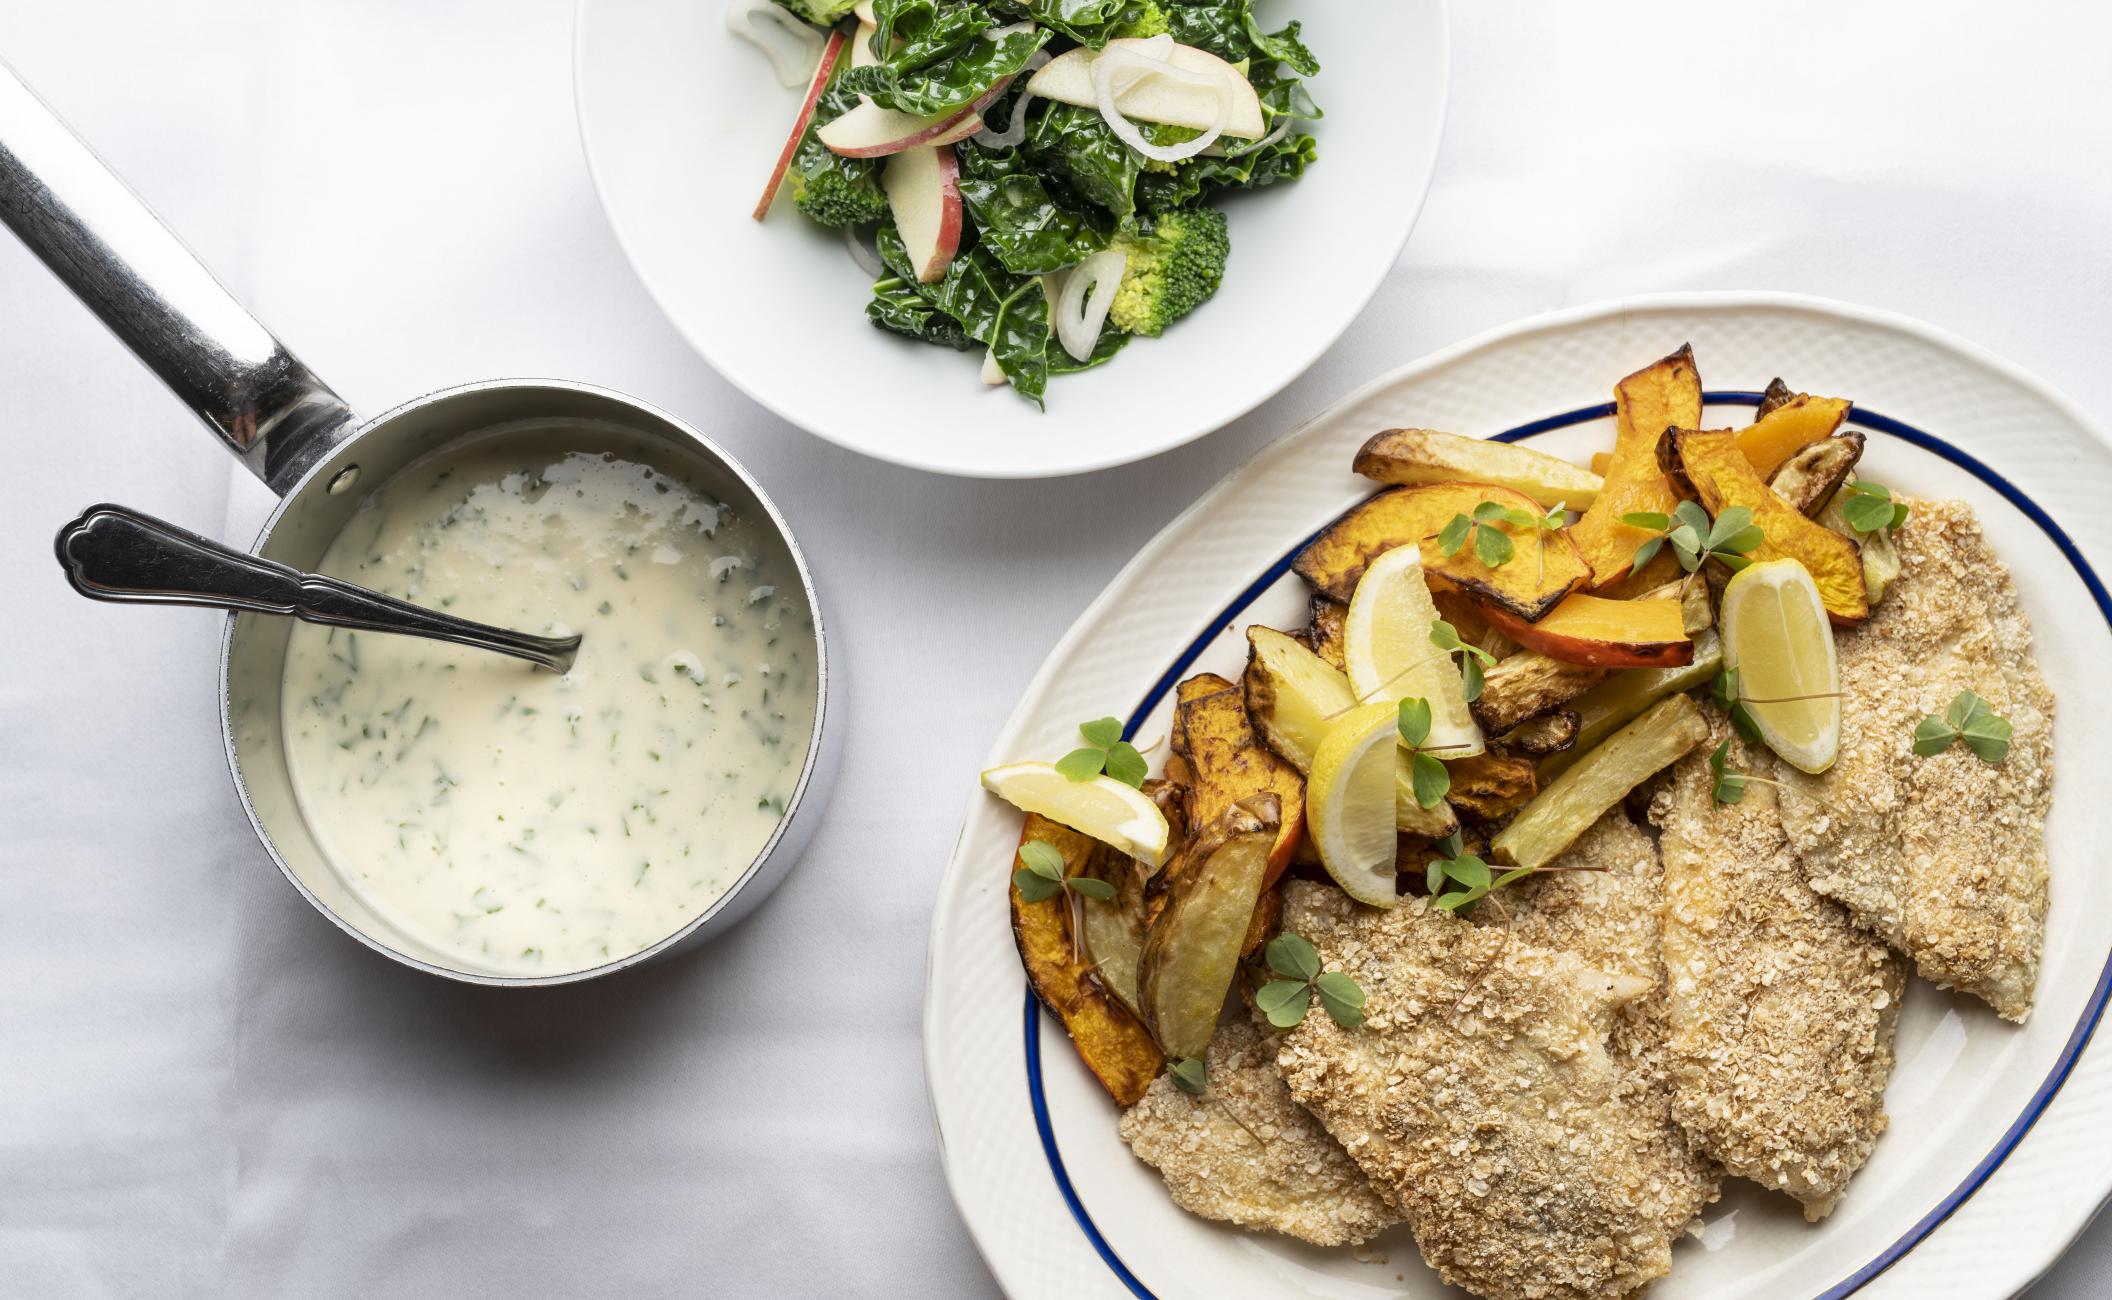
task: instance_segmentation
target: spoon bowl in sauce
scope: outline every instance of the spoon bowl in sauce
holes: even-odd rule
[[[222,731],[230,772],[261,843],[299,893],[346,933],[398,962],[451,980],[528,987],[588,980],[694,947],[737,922],[783,878],[813,829],[835,760],[834,688],[818,594],[790,528],[752,476],[692,426],[618,392],[560,380],[491,380],[438,391],[365,422],[232,297],[4,64],[0,64],[0,218],[281,500],[251,549],[296,572],[319,572],[474,621],[557,638],[585,634],[577,660],[562,675],[476,649],[240,612],[228,616],[221,654]]]

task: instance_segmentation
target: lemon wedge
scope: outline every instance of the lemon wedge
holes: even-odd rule
[[[1155,869],[1163,865],[1168,850],[1169,828],[1165,816],[1152,800],[1133,787],[1103,775],[1084,781],[1072,781],[1047,762],[1020,762],[989,769],[980,776],[983,788],[1026,812],[1039,814],[1136,858]]]
[[[1399,756],[1397,703],[1379,700],[1350,711],[1333,725],[1315,753],[1306,791],[1308,827],[1326,871],[1352,898],[1372,906],[1391,907],[1396,903],[1396,775]]]
[[[1439,618],[1425,580],[1418,546],[1411,544],[1385,552],[1370,564],[1354,591],[1344,625],[1344,661],[1351,687],[1361,701],[1395,703],[1406,698],[1425,698],[1430,704],[1433,724],[1423,747],[1448,760],[1479,754],[1485,748],[1481,731],[1470,713],[1459,668],[1451,654],[1437,648],[1431,641],[1432,626]]]
[[[1807,569],[1791,558],[1755,563],[1733,576],[1721,599],[1720,617],[1726,665],[1738,672],[1738,693],[1766,745],[1789,764],[1814,775],[1830,768],[1838,754],[1841,726],[1838,668],[1833,634],[1820,594]]]

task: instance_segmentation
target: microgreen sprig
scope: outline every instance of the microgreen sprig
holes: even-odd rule
[[[1094,877],[1066,875],[1064,859],[1060,851],[1046,841],[1032,840],[1020,846],[1019,857],[1023,865],[1013,874],[1012,882],[1023,900],[1030,903],[1042,902],[1061,893],[1102,901],[1112,900],[1117,892],[1112,884]]]
[[[1841,502],[1842,515],[1857,534],[1866,535],[1898,527],[1906,521],[1910,513],[1908,505],[1894,500],[1890,489],[1881,484],[1863,480],[1849,483]]]
[[[1961,739],[1975,755],[1988,764],[1999,765],[2005,760],[2012,737],[2012,724],[1994,713],[1986,701],[1968,688],[1956,695],[1943,718],[1929,715],[1914,730],[1913,751],[1923,757],[1931,757],[1942,752]]]
[[[1122,739],[1120,722],[1111,716],[1079,725],[1079,732],[1087,744],[1067,754],[1055,764],[1059,773],[1074,782],[1088,781],[1103,773],[1116,780],[1133,787],[1140,787],[1148,774],[1148,765],[1134,745]]]
[[[1718,806],[1738,803],[1744,798],[1746,782],[1752,778],[1729,767],[1730,738],[1726,737],[1710,757],[1709,766],[1714,778],[1711,801]]]
[[[1764,743],[1758,727],[1747,706],[1753,704],[1780,704],[1841,697],[1840,691],[1819,692],[1772,698],[1749,697],[1742,694],[1738,668],[1724,668],[1711,683],[1710,690],[1713,701],[1726,712],[1739,736],[1751,744]]]
[[[1531,868],[1515,868],[1498,876],[1480,856],[1464,851],[1462,834],[1456,830],[1436,845],[1437,853],[1426,869],[1426,884],[1435,908],[1457,914],[1469,910],[1486,895],[1531,874]]]
[[[1439,552],[1448,558],[1459,553],[1471,538],[1477,557],[1486,568],[1500,568],[1515,557],[1515,545],[1511,537],[1496,525],[1507,523],[1518,528],[1532,530],[1539,546],[1542,573],[1545,565],[1545,534],[1563,528],[1566,518],[1566,505],[1559,503],[1542,516],[1520,507],[1507,507],[1498,502],[1485,500],[1475,506],[1471,514],[1457,514],[1438,534]]]
[[[1482,693],[1485,684],[1484,667],[1495,663],[1495,656],[1480,647],[1462,641],[1453,625],[1442,618],[1433,622],[1430,634],[1430,642],[1442,651],[1460,655],[1465,700],[1469,703],[1476,701]]]
[[[1450,774],[1443,762],[1422,748],[1430,733],[1432,722],[1431,706],[1426,698],[1412,697],[1399,701],[1397,728],[1402,745],[1411,755],[1411,784],[1417,804],[1424,809],[1435,808],[1450,791]]]
[[[1173,1063],[1169,1068],[1169,1073],[1180,1090],[1191,1095],[1201,1095],[1207,1090],[1207,1066],[1200,1058],[1188,1057]]]
[[[1655,556],[1662,545],[1669,545],[1685,572],[1694,573],[1711,557],[1735,572],[1751,564],[1747,554],[1765,539],[1764,531],[1753,522],[1753,511],[1743,506],[1729,507],[1712,521],[1704,508],[1694,501],[1681,501],[1670,516],[1657,512],[1633,512],[1619,516],[1622,523],[1654,533],[1638,547],[1631,565],[1639,569]]]
[[[1357,1029],[1363,1022],[1363,1008],[1367,995],[1347,973],[1322,971],[1319,956],[1311,943],[1296,933],[1286,932],[1271,940],[1264,951],[1268,968],[1280,977],[1263,986],[1256,994],[1256,1004],[1274,1027],[1287,1029],[1303,1022],[1316,995],[1331,1018],[1344,1029]]]

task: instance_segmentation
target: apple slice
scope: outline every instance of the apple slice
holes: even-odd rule
[[[1107,43],[1108,50],[1122,48],[1200,75],[1225,77],[1232,90],[1232,104],[1223,130],[1226,136],[1250,140],[1262,138],[1268,130],[1259,100],[1250,83],[1235,66],[1203,50],[1155,38],[1122,38]],[[1207,130],[1217,120],[1218,102],[1214,91],[1162,77],[1138,77],[1115,94],[1115,107],[1131,120]],[[1029,94],[1075,106],[1098,107],[1091,70],[1095,52],[1082,46],[1055,57],[1032,76],[1027,87]]]
[[[859,23],[869,28],[876,28],[877,22],[874,5],[874,0],[859,0],[853,8],[853,12]]]
[[[846,39],[842,30],[833,32],[823,51],[811,82],[786,142],[777,160],[767,186],[752,214],[754,221],[764,221],[772,205],[802,138],[814,114],[818,102],[833,73],[844,47]]]
[[[865,100],[817,130],[817,136],[826,147],[846,157],[884,157],[925,145],[950,143],[981,130],[980,111],[1004,93],[1013,78],[1001,80],[967,107],[948,114],[926,117],[906,113]],[[972,119],[975,125],[962,129]]]
[[[877,27],[869,18],[860,22],[851,38],[850,67],[857,68],[880,62],[879,56],[872,51],[871,39],[876,33]]]
[[[963,225],[963,209],[958,188],[958,164],[951,146],[927,145],[892,154],[883,170],[882,183],[904,247],[921,283],[940,281],[958,251]]]

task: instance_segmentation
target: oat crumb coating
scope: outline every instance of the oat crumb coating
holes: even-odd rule
[[[1400,1219],[1377,1195],[1364,1174],[1320,1124],[1293,1100],[1274,1065],[1274,1045],[1245,1020],[1229,1019],[1220,1026],[1206,1053],[1208,1089],[1200,1098],[1179,1090],[1170,1074],[1162,1074],[1120,1120],[1119,1133],[1139,1158],[1161,1171],[1173,1202],[1190,1213],[1254,1230],[1274,1230],[1324,1247],[1361,1243]]]
[[[1538,947],[1569,950],[1601,970],[1646,981],[1650,991],[1620,1008],[1608,1045],[1621,1076],[1620,1095],[1656,1123],[1651,1143],[1635,1152],[1638,1162],[1656,1167],[1659,1179],[1697,1215],[1718,1197],[1722,1168],[1695,1147],[1673,1113],[1674,1091],[1665,1050],[1667,998],[1662,942],[1663,872],[1656,843],[1617,806],[1596,823],[1552,865],[1561,868],[1523,882],[1477,907],[1476,921],[1502,925],[1521,941]]]
[[[1784,769],[1783,780],[1812,797],[1787,799],[1782,816],[1812,889],[1845,903],[1857,921],[1913,959],[1923,978],[1982,997],[2007,1019],[2023,1021],[2032,1005],[2048,900],[2045,822],[2051,799],[2053,699],[2033,658],[2031,629],[2006,567],[1992,552],[1969,505],[1954,501],[1919,501],[1895,537],[1902,569],[1885,599],[1862,626],[1837,632],[1843,703],[1841,753],[1833,768],[1817,778]],[[1923,716],[1942,716],[1959,691],[1970,688],[2014,728],[2008,756],[2000,766],[1985,764],[1960,743],[1929,759],[1912,753],[1912,732]]]
[[[1573,953],[1532,947],[1496,926],[1475,925],[1433,910],[1419,898],[1385,911],[1363,907],[1331,887],[1296,880],[1287,887],[1285,925],[1313,942],[1327,968],[1349,972],[1367,993],[1365,1026],[1346,1032],[1324,1015],[1311,1015],[1284,1036],[1277,1063],[1293,1096],[1325,1124],[1410,1223],[1424,1258],[1446,1281],[1493,1300],[1579,1300],[1626,1295],[1669,1271],[1671,1242],[1691,1220],[1691,1199],[1638,1157],[1658,1136],[1650,1118],[1626,1100],[1607,1042],[1620,1006],[1648,991],[1644,980],[1594,969]]]
[[[1771,786],[1749,782],[1741,802],[1716,806],[1709,759],[1724,730],[1720,719],[1711,743],[1679,761],[1652,805],[1651,818],[1659,827],[1665,891],[1663,950],[1667,971],[1667,1043],[1675,1115],[1698,1145],[1731,1172],[1798,1199],[1811,1222],[1828,1215],[1884,1130],[1883,1093],[1894,1064],[1893,1043],[1905,975],[1903,964],[1882,942],[1855,926],[1842,906],[1812,892],[1799,874]],[[1766,752],[1733,740],[1729,762],[1740,771],[1765,770]]]

